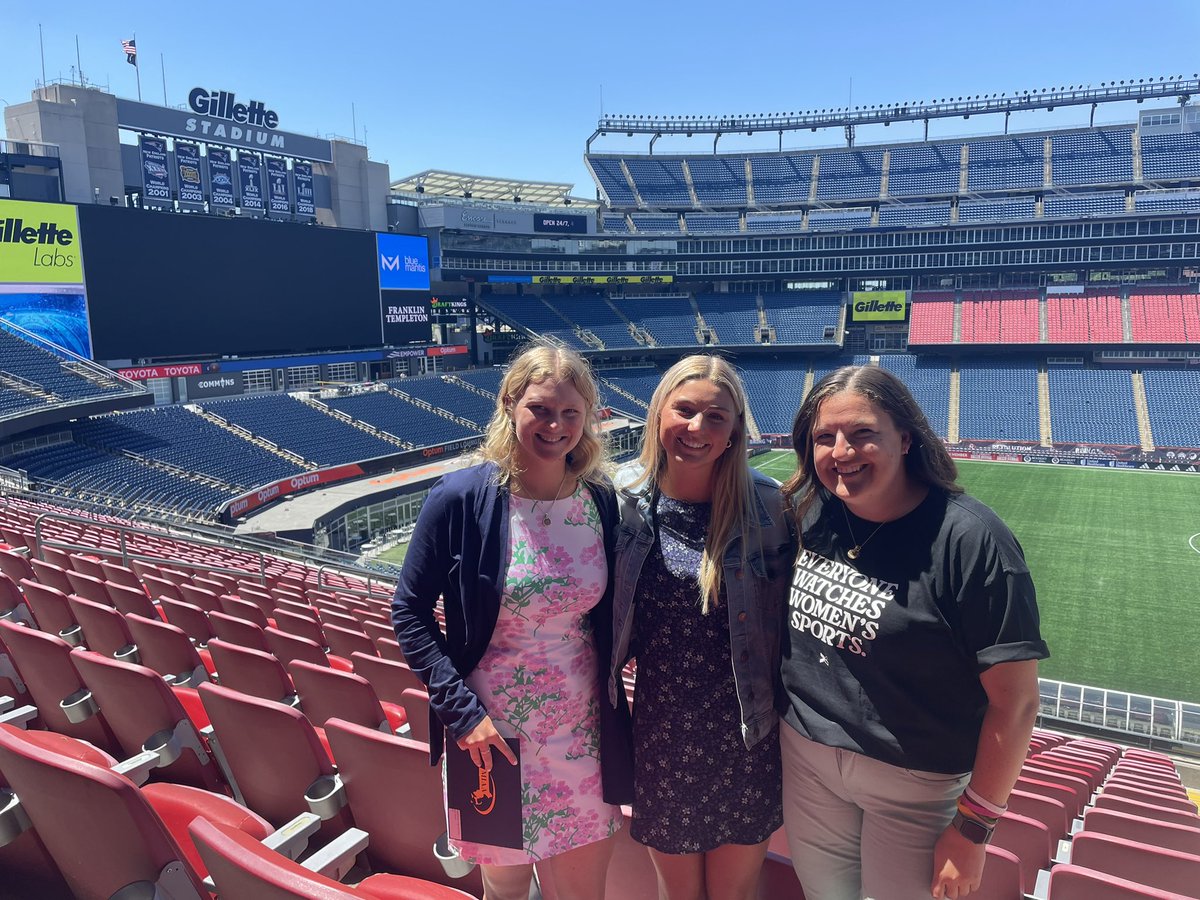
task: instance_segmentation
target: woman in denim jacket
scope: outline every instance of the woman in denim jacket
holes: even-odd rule
[[[777,483],[747,466],[746,393],[734,369],[720,357],[697,355],[684,358],[666,373],[651,400],[639,464],[623,470],[617,478],[621,517],[617,538],[614,596],[614,640],[609,698],[616,700],[624,663],[637,656],[634,716],[634,803],[631,836],[650,848],[662,900],[746,900],[753,898],[768,838],[782,824],[778,720],[774,704],[780,654],[780,633],[794,543]]]

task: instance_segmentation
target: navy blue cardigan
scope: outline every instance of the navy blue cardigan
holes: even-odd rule
[[[428,687],[431,703],[430,751],[432,764],[440,759],[444,745],[443,724],[455,741],[470,733],[488,713],[485,707],[463,681],[484,657],[499,614],[509,539],[509,491],[497,483],[498,468],[490,462],[449,473],[436,484],[423,505],[410,542],[392,605],[392,624],[409,666]],[[602,522],[610,571],[606,593],[590,614],[598,655],[596,686],[600,709],[601,761],[604,800],[611,803],[632,802],[632,751],[629,710],[623,690],[615,707],[608,701],[606,661],[611,656],[614,541],[618,515],[615,494],[610,485],[588,482]],[[444,599],[446,633],[443,637],[433,614],[439,595]]]

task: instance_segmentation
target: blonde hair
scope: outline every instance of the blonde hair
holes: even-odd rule
[[[712,474],[712,493],[710,522],[702,555],[699,576],[702,612],[707,613],[718,605],[722,583],[722,565],[725,547],[735,532],[740,532],[742,561],[744,568],[752,514],[754,509],[753,482],[747,462],[748,432],[746,421],[746,393],[740,378],[730,363],[718,356],[698,354],[683,358],[666,372],[655,391],[649,406],[639,460],[643,471],[634,484],[647,484],[653,495],[658,492],[669,462],[667,453],[658,439],[663,409],[670,395],[685,383],[694,380],[706,380],[726,390],[734,403],[736,419],[730,445],[715,462]]]
[[[590,366],[579,354],[569,349],[542,344],[531,344],[511,360],[499,387],[495,409],[485,431],[485,438],[477,452],[478,458],[495,463],[499,470],[499,484],[506,485],[514,475],[519,478],[521,472],[517,464],[517,440],[514,424],[510,415],[510,407],[518,401],[530,385],[548,380],[571,384],[585,401],[583,432],[577,445],[567,456],[567,468],[579,478],[590,482],[606,478],[608,465],[608,446],[599,424],[599,391]]]

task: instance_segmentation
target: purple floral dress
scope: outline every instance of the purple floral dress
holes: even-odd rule
[[[498,620],[487,652],[466,682],[484,704],[498,731],[505,737],[518,737],[521,743],[524,850],[457,841],[451,841],[465,859],[481,864],[514,865],[535,862],[611,836],[622,823],[620,808],[603,802],[599,758],[598,660],[588,613],[600,600],[608,583],[602,525],[591,495],[582,484],[571,497],[549,503],[510,496],[510,555]],[[509,765],[496,755],[495,766]]]

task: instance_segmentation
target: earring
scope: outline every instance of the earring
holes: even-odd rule
[[[726,449],[730,448],[732,445],[732,440],[728,440],[726,445]]]

